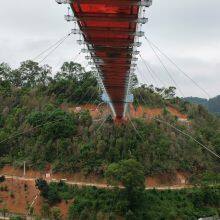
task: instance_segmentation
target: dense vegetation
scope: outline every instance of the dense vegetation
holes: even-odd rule
[[[125,159],[135,159],[141,163],[144,168],[144,174],[151,175],[165,173],[173,173],[177,171],[186,171],[195,175],[208,171],[216,173],[220,171],[219,162],[192,140],[184,137],[165,125],[153,120],[147,122],[142,118],[133,120],[133,124],[127,123],[121,126],[116,126],[110,119],[100,127],[101,122],[94,122],[88,111],[82,111],[77,113],[59,108],[63,104],[72,106],[89,102],[94,103],[100,103],[98,87],[93,73],[85,71],[79,64],[71,63],[64,63],[60,71],[53,77],[49,66],[41,67],[33,61],[25,61],[18,69],[13,70],[6,64],[0,64],[0,162],[1,166],[8,163],[17,166],[22,165],[25,159],[29,167],[42,170],[50,163],[54,171],[64,171],[73,172],[82,171],[86,174],[91,173],[103,175],[108,165],[112,163],[117,163]],[[216,152],[220,153],[220,122],[200,106],[195,106],[175,97],[175,88],[161,89],[144,85],[140,87],[134,86],[135,103],[155,107],[159,106],[164,109],[162,119],[189,133]],[[182,112],[187,113],[191,120],[191,126],[179,123],[177,117],[173,117],[165,108],[169,105],[174,106]]]
[[[119,126],[114,124],[110,116],[103,124],[103,120],[109,115],[104,115],[99,122],[94,121],[88,111],[73,112],[72,107],[88,103],[96,104],[101,103],[98,87],[94,73],[85,71],[81,65],[74,63],[64,63],[60,71],[53,76],[51,68],[47,65],[42,67],[32,61],[26,61],[17,69],[12,69],[6,64],[0,63],[0,165],[10,164],[16,166],[21,166],[25,160],[28,167],[43,171],[50,164],[54,172],[60,171],[90,173],[105,177],[109,184],[115,185],[122,184],[125,188],[121,190],[99,190],[95,188],[83,188],[69,187],[62,183],[48,185],[44,180],[39,180],[36,184],[46,201],[45,212],[48,210],[47,205],[55,205],[63,199],[69,200],[74,198],[75,202],[70,208],[69,215],[71,219],[113,219],[117,216],[123,216],[127,219],[194,219],[198,217],[216,214],[219,206],[219,188],[207,188],[173,192],[169,191],[163,192],[151,191],[145,192],[145,175],[169,174],[171,180],[175,177],[174,173],[181,171],[191,174],[190,181],[197,183],[220,183],[220,176],[215,174],[220,172],[219,161],[192,140],[183,136],[165,124],[154,120],[147,120],[144,116]],[[142,105],[153,108],[158,107],[164,109],[160,119],[168,122],[180,129],[190,134],[201,142],[220,155],[220,120],[208,113],[201,105],[193,105],[175,96],[175,88],[156,88],[150,86],[134,84],[135,107]],[[189,116],[190,122],[182,123],[167,110],[167,106],[172,106]],[[54,209],[54,215],[59,215],[59,210]]]
[[[220,95],[218,96],[217,96],[208,100],[208,99],[201,98],[195,97],[188,97],[184,99],[192,103],[202,105],[207,108],[210,112],[220,115]]]
[[[143,220],[147,219],[152,220],[160,220],[164,219],[168,220],[179,219],[185,219],[196,220],[201,217],[214,216],[218,216],[220,212],[219,208],[220,206],[220,187],[206,187],[175,191],[166,190],[164,191],[150,190],[135,194],[136,198],[132,200],[130,194],[125,190],[120,190],[116,188],[111,190],[98,189],[94,187],[87,187],[83,188],[73,187],[68,187],[64,182],[56,183],[52,183],[48,185],[44,182],[42,185],[46,185],[41,191],[45,201],[43,207],[47,207],[48,212],[44,213],[44,217],[48,217],[50,213],[48,204],[56,205],[59,201],[64,200],[69,203],[74,198],[74,202],[69,209],[69,219],[86,219],[91,220],[116,219],[120,216],[127,220]]]

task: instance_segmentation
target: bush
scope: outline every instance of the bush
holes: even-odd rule
[[[4,175],[3,175],[1,176],[0,177],[0,183],[6,182],[5,181],[6,179]]]
[[[14,216],[9,218],[11,219],[9,220],[24,220],[25,218],[20,217],[22,216]]]
[[[52,220],[61,220],[62,218],[61,212],[59,208],[57,207],[53,207],[51,210],[51,216]]]

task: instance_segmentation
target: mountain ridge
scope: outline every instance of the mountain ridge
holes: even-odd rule
[[[211,113],[220,114],[220,95],[216,96],[214,98],[208,99],[196,97],[187,97],[183,99],[191,103],[195,104],[202,105],[208,109]]]

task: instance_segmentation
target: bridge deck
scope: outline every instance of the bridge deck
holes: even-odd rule
[[[116,116],[120,120],[123,116],[125,104],[124,101],[125,99],[128,74],[130,67],[132,55],[131,54],[133,49],[132,45],[134,41],[136,29],[139,10],[138,0],[75,0],[72,4],[72,8],[76,17],[78,18],[78,23],[83,34],[86,42],[92,45],[94,49],[94,55],[102,61],[102,63],[99,67],[103,75],[103,82],[115,110]]]

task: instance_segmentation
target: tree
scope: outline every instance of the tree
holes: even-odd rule
[[[92,103],[96,102],[96,103],[100,102],[99,91],[98,84],[95,76],[93,72],[86,72],[84,68],[79,64],[72,62],[65,62],[61,68],[61,71],[56,74],[54,78],[54,81],[49,85],[48,92],[50,94],[56,94],[58,103],[69,102],[80,104],[85,103]]]
[[[89,111],[88,110],[86,111],[79,112],[81,113],[77,116],[79,116],[79,121],[80,125],[87,127],[90,127],[92,124],[92,118]]]
[[[0,127],[1,129],[4,125],[4,118],[0,113]]]
[[[136,219],[135,215],[130,209],[126,214],[125,219],[128,220],[132,220]]]
[[[0,63],[0,81],[5,81],[3,80],[10,81],[10,76],[11,70],[10,66],[6,63]]]
[[[20,216],[14,216],[9,218],[11,219],[9,220],[22,220],[24,219]]]
[[[170,87],[164,90],[164,94],[163,94],[165,99],[170,99],[174,98],[176,89],[175,87],[170,86]]]
[[[5,203],[3,205],[2,211],[1,209],[4,219],[5,218],[9,211],[7,208]]]
[[[139,190],[143,190],[145,187],[145,178],[144,174],[143,167],[140,163],[133,159],[128,159],[130,160],[124,160],[118,163],[114,163],[110,165],[109,166],[105,174],[107,179],[108,183],[115,185],[116,184],[122,183],[122,184],[126,189],[131,190],[135,190],[135,189]]]
[[[48,196],[49,187],[45,179],[44,181],[41,177],[39,180],[38,178],[35,182],[36,187],[41,191],[41,195],[45,198],[49,197]]]
[[[91,211],[92,210],[89,210],[86,206],[81,213],[80,216],[79,220],[81,220],[90,219]]]
[[[51,183],[49,186],[49,190],[46,199],[47,197],[47,200],[50,205],[54,205],[61,202],[61,200],[60,196],[58,192],[58,190],[56,186],[56,185]]]
[[[41,209],[41,213],[42,217],[49,217],[50,215],[50,207],[48,203],[43,203]]]
[[[9,77],[9,80],[12,85],[16,87],[21,87],[23,86],[23,82],[21,70],[20,72],[19,69],[14,69],[16,70],[12,70]]]
[[[0,183],[4,182],[6,179],[4,175],[0,176]]]
[[[50,205],[53,205],[58,203],[62,201],[61,200],[60,196],[58,192],[57,184],[53,183],[51,183],[48,185],[46,181],[42,179],[37,179],[35,185],[36,183],[36,187],[41,191],[41,195],[45,198]]]
[[[56,74],[55,76],[55,80],[61,80],[65,79],[72,80],[80,81],[82,78],[83,74],[85,71],[85,70],[80,64],[72,62],[64,62],[64,63],[61,68],[61,71]]]
[[[134,159],[130,159],[128,160],[124,160],[118,163],[114,163],[110,165],[109,166],[105,174],[108,183],[110,184],[117,185],[121,183],[125,188],[125,197],[127,198],[128,202],[128,206],[127,208],[133,211],[141,205],[141,201],[144,189],[145,189],[145,178],[143,168],[141,164],[135,160]]]
[[[50,66],[46,65],[42,66],[44,67],[39,66],[39,64],[38,63],[31,60],[27,60],[27,61],[22,62],[20,67],[16,70],[15,70],[13,75],[16,76],[12,81],[15,85],[19,86],[20,83],[22,85],[20,86],[29,87],[33,87],[39,85],[47,85],[48,83],[51,79],[50,75],[52,74],[52,70]],[[17,83],[18,80],[14,80],[16,79],[18,79],[22,82]]]
[[[40,71],[38,77],[37,76],[36,81],[37,85],[44,85],[44,86],[48,85],[48,83],[52,81],[52,76],[51,78],[52,72],[52,68],[48,65],[43,65],[40,69]]]
[[[40,126],[40,130],[43,135],[48,138],[56,139],[60,138],[64,138],[68,137],[72,135],[76,132],[76,121],[74,115],[72,114],[59,109],[53,109],[48,111],[46,110],[42,112],[35,111],[31,113],[28,117],[28,123],[32,126]]]
[[[53,207],[51,210],[51,216],[53,220],[61,220],[62,218],[61,212],[59,208],[57,207]]]

